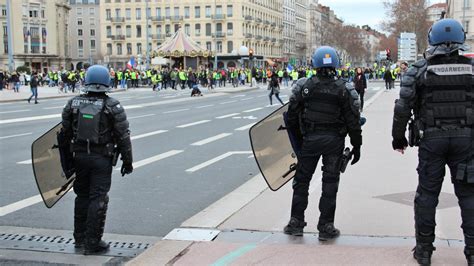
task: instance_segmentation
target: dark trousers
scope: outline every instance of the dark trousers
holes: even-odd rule
[[[108,203],[108,194],[111,185],[112,163],[112,158],[96,154],[77,153],[74,160],[76,171],[76,177],[73,188],[76,194],[74,214],[74,236],[76,240],[84,239],[90,243],[96,243],[101,240],[103,234],[105,222]]]
[[[318,225],[322,225],[334,222],[335,211],[336,207],[336,199],[338,188],[340,173],[340,167],[342,155],[344,147],[344,137],[333,135],[311,135],[304,138],[301,151],[298,157],[298,162],[293,184],[293,196],[291,212],[291,216],[303,221],[305,217],[304,213],[308,205],[309,185],[319,160],[322,156],[323,167],[322,184],[322,192],[319,204],[320,216]]]
[[[359,94],[360,98],[361,110],[363,110],[364,104],[364,99],[365,89],[362,89],[356,92],[360,93]]]
[[[436,208],[438,204],[438,198],[442,187],[443,179],[445,175],[445,166],[448,165],[451,174],[455,192],[461,209],[462,225],[466,245],[474,246],[474,183],[469,184],[465,181],[459,181],[455,179],[458,171],[458,167],[460,163],[465,163],[469,155],[470,149],[472,149],[470,136],[458,137],[432,138],[426,137],[421,140],[418,153],[419,161],[418,168],[419,182],[415,198],[415,225],[417,241],[430,243],[434,241],[436,224],[435,220]]]

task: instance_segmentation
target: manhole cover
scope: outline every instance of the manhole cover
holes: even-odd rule
[[[374,197],[375,198],[376,198],[393,202],[409,206],[413,206],[414,202],[415,195],[416,191],[410,191],[412,192],[407,192],[383,195]],[[457,198],[454,194],[450,193],[441,192],[439,196],[439,203],[437,209],[444,209],[458,206],[458,202]]]

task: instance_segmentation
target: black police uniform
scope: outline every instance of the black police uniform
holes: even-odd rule
[[[472,128],[474,121],[473,109],[474,105],[474,79],[471,59],[455,54],[448,55],[436,55],[427,60],[423,59],[414,64],[405,74],[401,83],[400,99],[395,103],[392,133],[394,149],[402,149],[408,145],[405,136],[406,126],[413,112],[415,122],[412,136],[418,135],[418,155],[419,161],[418,168],[419,182],[414,202],[416,238],[417,244],[414,254],[418,261],[429,264],[432,252],[434,248],[432,244],[435,239],[435,214],[439,196],[445,174],[445,164],[450,168],[452,183],[461,208],[462,224],[466,246],[465,253],[474,255],[474,188],[473,133]]]
[[[87,251],[94,252],[100,244],[104,229],[107,207],[109,199],[108,194],[111,184],[111,177],[113,165],[114,146],[116,146],[122,157],[123,165],[132,165],[132,150],[130,137],[129,126],[124,110],[117,99],[109,97],[104,92],[89,92],[86,94],[77,96],[68,101],[62,113],[62,124],[67,138],[71,140],[76,172],[76,177],[73,188],[76,194],[74,214],[74,237],[76,241],[76,247],[80,247],[83,242]],[[85,119],[91,120],[98,119],[91,127]]]
[[[322,193],[319,204],[320,215],[318,226],[321,240],[325,240],[322,233],[329,233],[328,238],[338,236],[338,230],[333,227],[336,205],[336,199],[339,181],[342,156],[345,144],[345,138],[348,133],[353,146],[360,149],[362,142],[359,107],[360,103],[357,93],[351,85],[342,80],[336,80],[331,76],[314,76],[310,79],[300,79],[297,83],[291,96],[287,114],[288,118],[288,127],[295,132],[300,131],[303,138],[301,150],[298,155],[298,163],[293,182],[293,196],[291,212],[292,219],[284,232],[295,235],[302,235],[302,228],[306,225],[304,221],[304,213],[308,204],[308,192],[311,179],[321,156],[323,164]],[[301,229],[298,233],[291,232],[290,227]]]

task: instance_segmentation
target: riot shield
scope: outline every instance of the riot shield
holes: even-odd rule
[[[71,188],[75,179],[75,171],[73,167],[72,155],[69,151],[69,145],[67,145],[62,142],[63,138],[61,131],[62,125],[60,123],[54,127],[33,142],[32,147],[32,161],[33,171],[38,188],[46,207],[50,208],[54,206]]]
[[[258,166],[267,184],[271,190],[276,191],[284,185],[294,177],[294,171],[296,168],[297,159],[291,143],[289,134],[285,125],[284,115],[288,108],[288,103],[272,113],[252,127],[249,132],[253,152]]]

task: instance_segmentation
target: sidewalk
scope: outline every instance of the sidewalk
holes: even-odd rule
[[[399,89],[377,94],[378,98],[366,107],[364,114],[367,118],[367,124],[363,127],[364,142],[361,160],[358,164],[348,167],[347,172],[341,176],[335,225],[341,230],[342,236],[335,241],[324,243],[318,242],[316,226],[319,213],[318,208],[321,186],[321,172],[318,166],[310,188],[309,204],[306,214],[308,224],[303,237],[293,237],[282,234],[282,229],[289,219],[292,190],[288,184],[276,192],[270,191],[259,174],[237,189],[186,221],[150,248],[129,263],[131,265],[163,265],[167,264],[188,265],[312,265],[320,264],[335,265],[349,264],[354,265],[417,265],[412,256],[411,250],[414,245],[413,197],[417,182],[417,149],[409,149],[403,156],[393,151],[391,145],[391,129],[394,101],[398,96]],[[448,178],[444,183],[437,214],[436,249],[432,261],[433,265],[465,265],[460,216],[452,186]]]

